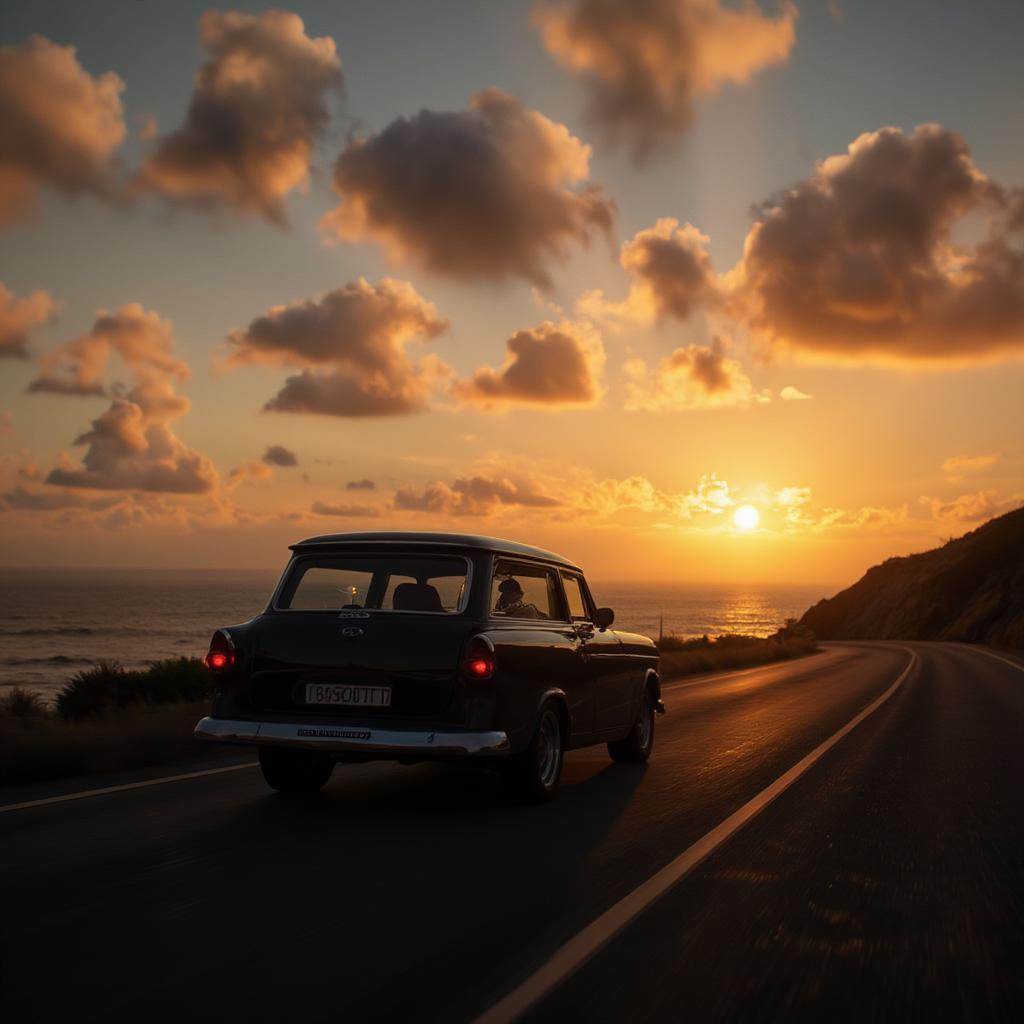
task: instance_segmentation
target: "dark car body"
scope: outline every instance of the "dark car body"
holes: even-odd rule
[[[265,611],[248,622],[218,630],[211,646],[216,681],[211,713],[196,726],[197,737],[212,741],[322,751],[336,761],[504,758],[527,749],[535,736],[542,707],[556,707],[566,749],[622,739],[635,724],[644,694],[661,711],[657,652],[650,638],[599,626],[612,614],[596,608],[580,568],[568,560],[541,549],[486,537],[432,533],[353,533],[313,537],[292,546],[292,557]],[[352,587],[352,600],[333,596],[319,580],[339,566],[367,583]],[[294,607],[304,587],[315,595],[326,594],[335,607]],[[514,603],[525,584],[541,604]],[[313,698],[348,698],[345,706],[310,703]],[[404,583],[387,578],[400,565]]]

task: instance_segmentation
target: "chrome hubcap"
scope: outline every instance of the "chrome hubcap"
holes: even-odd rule
[[[561,755],[561,736],[559,724],[554,712],[549,710],[544,713],[540,723],[538,735],[538,769],[540,780],[545,787],[550,787],[556,779]]]
[[[637,724],[638,730],[638,740],[641,748],[646,749],[650,742],[653,729],[653,708],[649,692],[645,692],[641,707],[640,717]]]

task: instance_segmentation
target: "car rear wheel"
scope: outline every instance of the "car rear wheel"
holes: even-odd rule
[[[549,702],[542,707],[533,739],[526,750],[509,758],[506,764],[515,789],[520,796],[531,802],[542,802],[548,800],[558,788],[564,759],[565,732],[561,716],[555,705]]]
[[[321,753],[309,751],[262,747],[259,751],[259,762],[264,779],[271,788],[283,794],[290,795],[312,794],[320,790],[329,779],[335,765],[331,758]]]
[[[650,686],[645,686],[637,719],[629,733],[624,739],[608,743],[608,751],[614,761],[622,763],[643,763],[649,760],[654,747],[655,721],[655,699]]]

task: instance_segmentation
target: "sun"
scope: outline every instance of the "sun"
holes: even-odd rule
[[[733,520],[736,528],[741,532],[750,532],[758,527],[760,520],[760,516],[758,510],[753,506],[748,504],[738,507],[733,514]]]

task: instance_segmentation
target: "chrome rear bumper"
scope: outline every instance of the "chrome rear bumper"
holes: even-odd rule
[[[347,752],[392,757],[444,755],[502,755],[509,753],[509,740],[504,731],[435,732],[382,729],[358,726],[335,726],[313,723],[256,722],[205,717],[195,727],[194,734],[198,739],[229,744],[288,747],[343,753]]]

